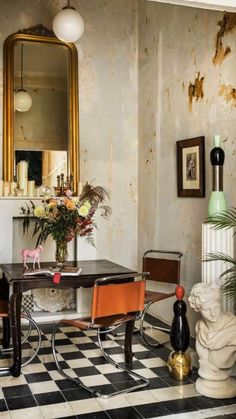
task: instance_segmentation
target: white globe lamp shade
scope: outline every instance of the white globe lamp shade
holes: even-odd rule
[[[19,89],[15,94],[15,110],[19,111],[20,112],[26,112],[31,108],[32,104],[32,99],[29,93],[23,89]]]
[[[71,8],[65,8],[59,12],[55,17],[53,21],[53,30],[57,38],[58,38],[64,42],[74,42],[78,40],[82,35],[84,31],[84,23],[83,19],[79,13],[75,9]]]

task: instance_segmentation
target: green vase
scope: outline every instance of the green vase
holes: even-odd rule
[[[223,191],[212,191],[211,194],[208,205],[208,214],[209,216],[213,216],[214,214],[218,214],[219,212],[227,210],[227,206],[224,193]]]
[[[68,242],[64,240],[60,240],[62,241],[56,241],[56,251],[55,258],[58,265],[62,266],[67,262],[68,256],[68,250],[67,248]]]
[[[212,216],[226,210],[227,206],[225,196],[223,190],[223,169],[225,154],[223,150],[220,146],[220,136],[215,134],[214,139],[214,147],[210,153],[210,159],[212,166],[212,190],[209,201],[208,206],[208,216]]]

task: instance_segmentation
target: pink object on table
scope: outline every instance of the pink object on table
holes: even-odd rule
[[[27,260],[28,257],[33,259],[33,269],[35,269],[35,264],[37,261],[38,267],[39,269],[40,267],[40,253],[43,249],[43,247],[44,246],[40,245],[38,247],[32,250],[28,249],[23,249],[21,253],[22,255],[23,260],[24,268],[28,269],[27,262],[26,264]]]

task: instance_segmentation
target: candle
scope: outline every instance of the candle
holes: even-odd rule
[[[78,195],[80,195],[82,191],[83,187],[83,182],[79,182],[78,187]]]
[[[0,196],[3,196],[4,186],[4,181],[2,180],[0,180]]]
[[[16,196],[19,197],[23,196],[23,191],[20,189],[16,189]]]
[[[35,195],[36,197],[40,197],[40,189],[41,188],[37,187],[35,189]]]
[[[22,160],[17,165],[17,180],[19,184],[19,189],[23,190],[23,195],[26,196],[27,196],[27,191],[28,173],[28,164],[27,162]]]
[[[11,195],[15,196],[16,194],[17,183],[13,181],[12,181],[10,185],[10,191]]]
[[[8,197],[10,193],[10,183],[8,182],[4,182],[4,187],[3,189],[4,197]]]
[[[35,192],[35,181],[33,180],[29,181],[28,180],[27,193],[29,197],[33,197]]]

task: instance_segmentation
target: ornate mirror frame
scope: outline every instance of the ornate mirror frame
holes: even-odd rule
[[[4,87],[3,94],[3,180],[12,182],[14,174],[14,70],[14,45],[20,41],[41,44],[62,45],[67,49],[69,58],[68,62],[69,84],[68,117],[68,151],[69,155],[68,162],[68,173],[73,174],[74,184],[73,191],[78,194],[79,170],[79,146],[78,95],[78,55],[76,47],[73,43],[65,43],[56,38],[53,32],[49,30],[42,25],[40,25],[27,29],[21,30],[7,37],[4,43],[3,50],[3,83]]]

